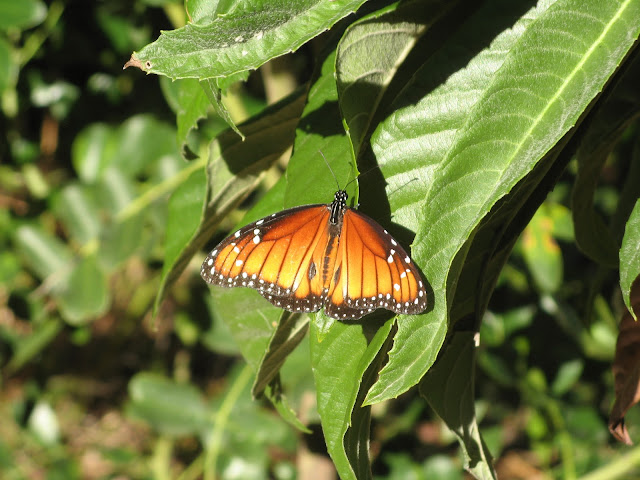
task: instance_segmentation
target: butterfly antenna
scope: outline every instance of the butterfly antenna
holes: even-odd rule
[[[326,159],[326,158],[322,152],[322,151],[319,150],[319,152],[328,168],[330,171],[336,182],[336,183],[338,190],[341,190],[341,188],[336,176]]]

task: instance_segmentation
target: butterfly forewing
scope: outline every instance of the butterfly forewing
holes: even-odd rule
[[[327,243],[322,234],[328,222],[329,212],[328,206],[320,204],[292,208],[264,218],[242,228],[221,242],[205,259],[202,265],[201,275],[207,283],[228,287],[244,286],[254,288],[275,305],[293,311],[316,311],[322,307],[323,301],[321,297],[322,288],[309,280],[308,270],[313,252],[319,248],[317,244]]]
[[[402,314],[414,314],[422,312],[426,307],[426,292],[419,272],[405,251],[389,233],[368,217],[346,206],[346,192],[338,191],[332,204],[295,207],[269,216],[242,228],[221,242],[204,260],[200,274],[207,283],[228,287],[244,286],[253,288],[275,305],[293,312],[312,312],[324,307],[327,315],[339,319],[356,319],[378,308],[384,308]]]

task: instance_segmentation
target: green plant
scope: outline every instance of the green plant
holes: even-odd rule
[[[511,405],[495,389],[517,393],[524,406],[526,440],[547,472],[569,478],[607,466],[607,455],[578,455],[586,437],[603,444],[592,378],[580,380],[584,372],[611,359],[615,337],[615,310],[608,301],[619,288],[609,269],[619,268],[624,303],[640,268],[633,231],[638,222],[638,65],[635,47],[640,33],[639,0],[609,2],[566,0],[531,3],[494,0],[478,5],[472,2],[263,1],[249,2],[187,2],[189,22],[135,52],[127,64],[176,81],[162,81],[163,93],[177,117],[176,131],[149,115],[135,116],[120,127],[92,125],[75,138],[72,161],[77,178],[42,196],[51,202],[48,222],[63,225],[68,241],[59,241],[54,229],[22,221],[7,238],[23,255],[5,261],[15,266],[23,262],[39,277],[61,318],[35,323],[42,333],[24,345],[17,340],[8,367],[15,371],[34,357],[15,353],[51,341],[65,325],[83,326],[111,311],[120,292],[109,283],[130,282],[121,270],[134,255],[146,266],[162,255],[163,267],[159,279],[133,292],[140,317],[155,296],[155,312],[163,319],[162,301],[185,294],[180,284],[184,270],[195,274],[204,247],[221,238],[221,231],[293,205],[330,202],[336,185],[319,152],[326,157],[341,186],[349,185],[350,197],[408,247],[429,286],[429,307],[423,315],[394,317],[381,311],[356,322],[336,322],[322,315],[291,315],[270,305],[251,289],[214,289],[206,311],[217,326],[221,319],[256,376],[251,393],[269,399],[285,420],[304,432],[307,427],[296,415],[304,370],[313,372],[319,419],[328,451],[341,478],[371,478],[370,440],[372,405],[385,404],[415,387],[459,440],[466,468],[477,478],[495,477],[491,454],[509,453],[499,424]],[[222,446],[232,407],[242,417],[246,404],[231,405],[251,377],[246,369],[233,374],[225,392],[208,405],[194,389],[140,373],[130,381],[131,413],[171,438],[196,434],[205,451],[185,472],[215,477],[240,441],[231,430],[227,453]],[[315,49],[313,78],[281,100],[265,107],[246,101],[236,83],[258,67],[311,43]],[[175,331],[184,345],[194,345],[201,335],[213,350],[220,349],[219,332],[200,330],[192,314],[176,318]],[[412,470],[425,477],[434,464],[415,467],[404,456],[382,453],[390,479]],[[209,104],[233,128],[222,133],[219,121],[204,120]],[[398,425],[415,423],[417,417],[400,415],[389,407]],[[245,122],[234,122],[239,102],[248,113]],[[615,170],[614,179],[597,186],[603,171]],[[282,175],[282,159],[293,146],[293,153]],[[158,201],[171,193],[167,209]],[[89,155],[99,145],[100,157]],[[39,297],[34,310],[44,309]],[[179,415],[189,405],[187,419]]]

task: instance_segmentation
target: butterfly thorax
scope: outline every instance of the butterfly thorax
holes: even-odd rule
[[[330,205],[331,210],[330,219],[330,223],[333,225],[338,225],[341,221],[343,215],[346,208],[346,202],[348,198],[348,194],[344,190],[340,190],[335,193],[334,200]]]

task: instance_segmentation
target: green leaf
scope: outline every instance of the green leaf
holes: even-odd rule
[[[99,248],[97,253],[100,263],[105,270],[109,272],[118,268],[120,264],[129,258],[144,245],[145,236],[144,231],[145,226],[141,214],[128,219],[110,224],[104,228],[99,239]]]
[[[97,237],[101,229],[99,209],[96,204],[96,200],[91,190],[86,189],[77,184],[68,184],[53,201],[53,209],[57,217],[61,219],[71,237],[72,241],[76,242],[81,246]]]
[[[303,424],[289,404],[285,395],[278,391],[270,385],[268,385],[265,390],[265,395],[274,406],[282,418],[288,423],[301,432],[309,434],[313,432]]]
[[[162,277],[163,281],[157,297],[159,299],[163,298],[165,285],[170,285],[176,278],[167,278],[174,269],[186,245],[188,245],[201,220],[206,188],[206,177],[204,169],[194,171],[174,192],[169,199],[167,224],[166,231],[165,250]],[[180,271],[175,273],[182,273],[182,268]]]
[[[177,131],[177,143],[180,147],[183,157],[188,158],[196,156],[196,153],[189,146],[188,141],[188,137],[191,131],[198,128],[198,122],[206,117],[210,104],[206,94],[198,81],[190,79],[171,81],[165,77],[161,77],[160,82],[164,95],[172,109],[176,115]]]
[[[636,120],[640,112],[640,96],[638,92],[637,85],[640,80],[640,61],[636,58],[629,66],[620,80],[606,97],[603,105],[597,105],[597,113],[590,123],[576,154],[578,170],[571,197],[571,210],[575,227],[576,242],[581,251],[592,259],[608,269],[618,266],[618,251],[624,222],[627,218],[640,192],[640,188],[634,180],[637,176],[637,163],[632,159],[632,165],[628,173],[628,181],[620,197],[615,217],[607,225],[593,204],[596,191],[605,163],[631,123]]]
[[[581,359],[575,359],[562,363],[559,368],[555,378],[551,386],[551,389],[554,395],[559,396],[569,392],[576,384],[579,380],[584,370],[584,361]]]
[[[356,171],[352,160],[349,140],[344,134],[337,102],[337,93],[334,69],[336,55],[332,53],[324,59],[319,72],[309,91],[308,100],[297,128],[293,154],[287,168],[287,188],[284,207],[291,207],[305,204],[330,203],[333,199],[333,194],[337,189],[346,188],[353,201],[357,201],[357,193],[355,187],[348,188],[348,182],[355,178]]]
[[[14,80],[18,67],[12,57],[10,44],[5,39],[0,37],[0,94],[4,91],[7,86],[14,84]]]
[[[99,124],[90,125],[77,136],[72,147],[72,161],[75,169],[81,179],[88,184],[100,179],[110,167],[131,179],[144,172],[147,167],[153,165],[165,156],[175,156],[176,149],[175,132],[171,127],[149,115],[138,115],[128,119],[117,128]]]
[[[474,400],[474,378],[476,346],[473,332],[457,332],[452,337],[446,347],[442,356],[420,383],[420,394],[425,397],[431,406],[445,422],[457,437],[464,455],[465,468],[478,479],[495,479],[496,475],[493,469],[491,456],[480,435],[475,415]]]
[[[81,260],[71,271],[66,287],[59,297],[59,305],[62,315],[69,324],[76,325],[82,325],[102,314],[107,310],[110,304],[110,297],[106,275],[93,255]]]
[[[96,181],[111,162],[112,152],[114,150],[115,134],[109,126],[102,124],[92,124],[80,132],[75,138],[72,147],[72,163],[77,174],[83,181],[88,183]]]
[[[220,223],[259,183],[263,174],[287,149],[292,143],[294,129],[299,117],[304,99],[304,95],[296,94],[268,109],[259,116],[243,126],[247,138],[243,142],[235,133],[227,131],[211,143],[209,161],[207,169],[207,189],[201,200],[205,211],[199,210],[200,221],[186,226],[182,225],[180,233],[169,231],[172,237],[170,256],[165,262],[169,267],[165,267],[159,292],[156,298],[154,311],[156,311],[168,289],[182,272],[196,251],[200,250],[217,229]],[[188,202],[184,202],[182,194],[174,200],[180,204],[175,206],[175,221],[180,221],[180,216],[186,213],[189,219],[193,217],[196,199],[189,195]],[[190,209],[188,215],[184,209]]]
[[[24,258],[26,264],[35,271],[39,278],[43,280],[52,275],[57,274],[58,281],[54,283],[60,285],[64,285],[66,276],[72,264],[73,257],[71,252],[68,247],[57,238],[49,234],[39,227],[25,225],[17,229],[14,240],[18,250]]]
[[[206,406],[199,391],[193,386],[185,384],[180,384],[155,374],[142,372],[135,375],[131,380],[128,388],[131,401],[128,410],[129,415],[147,422],[157,431],[174,436],[182,436],[202,433],[211,428],[212,422]]]
[[[185,7],[191,23],[198,24],[205,24],[214,21],[217,13],[224,13],[222,12],[217,12],[221,1],[217,0],[193,0],[185,3]]]
[[[239,354],[240,350],[233,337],[229,328],[225,322],[215,316],[214,312],[215,308],[213,297],[210,295],[206,295],[205,300],[211,319],[210,325],[208,330],[201,332],[199,336],[199,341],[211,351],[225,355],[231,356]],[[196,320],[190,318],[190,323],[196,323]]]
[[[632,307],[631,296],[632,287],[640,275],[640,200],[638,200],[627,223],[620,251],[620,284],[623,295],[624,302],[632,316],[637,320],[637,314]]]
[[[22,0],[18,1],[6,0],[0,0],[0,29],[5,30],[9,28],[26,29],[30,28],[39,24],[46,18],[47,8],[45,4],[38,0]]]
[[[307,315],[295,314],[285,312],[279,322],[276,330],[270,342],[266,353],[262,361],[252,389],[252,393],[255,397],[259,397],[263,392],[266,387],[278,374],[287,357],[298,345],[303,339],[307,332],[309,324],[309,319]]]
[[[244,358],[254,371],[258,371],[260,367],[266,351],[279,323],[282,314],[282,310],[270,304],[256,291],[248,288],[227,288],[214,286],[210,288],[214,299],[216,316],[226,323]]]
[[[65,325],[58,319],[48,318],[34,326],[34,330],[24,337],[18,339],[13,346],[14,351],[9,362],[6,367],[8,372],[14,372],[18,370],[39,354],[48,345],[52,342]]]
[[[204,79],[227,76],[235,73],[258,68],[272,58],[295,50],[308,41],[328,29],[339,20],[357,10],[366,0],[336,0],[329,2],[322,0],[302,0],[295,2],[283,0],[248,2],[237,4],[234,9],[205,25],[189,24],[177,30],[163,32],[158,40],[133,54],[129,64],[138,66],[146,72],[164,75],[174,78],[195,78]]]
[[[422,267],[433,291],[433,308],[423,316],[407,317],[400,322],[389,361],[370,393],[369,402],[381,401],[398,395],[417,382],[432,364],[443,340],[449,315],[448,306],[454,295],[462,265],[475,229],[498,201],[510,192],[574,126],[624,58],[638,35],[639,25],[630,20],[639,14],[640,6],[630,1],[618,3],[582,2],[559,0],[547,10],[542,7],[527,13],[515,28],[508,30],[493,41],[490,48],[471,61],[468,67],[455,73],[447,83],[430,94],[437,102],[446,102],[446,91],[459,86],[458,97],[468,100],[455,102],[456,111],[426,110],[412,106],[396,112],[377,136],[375,147],[388,179],[386,164],[394,167],[393,172],[398,181],[416,178],[416,182],[424,182],[424,188],[416,190],[414,202],[422,204],[421,217],[415,203],[398,216],[409,226],[419,226],[413,249],[413,259]],[[400,167],[399,163],[406,151],[399,140],[410,134],[417,140],[431,134],[423,127],[427,123],[433,131],[428,151],[413,147],[410,156],[428,158],[417,163],[410,158]],[[491,54],[490,70],[476,63],[479,58]],[[590,22],[582,20],[584,11],[590,12]],[[554,45],[553,49],[541,50],[538,45]],[[419,130],[411,128],[406,122],[420,125]],[[471,24],[465,32],[473,31],[479,26]],[[427,122],[426,111],[435,116]],[[394,182],[390,182],[389,188],[400,187]],[[418,177],[417,166],[422,165]],[[393,211],[394,198],[390,196]],[[427,104],[429,96],[421,102]]]
[[[200,85],[217,115],[224,120],[226,124],[230,126],[232,130],[244,140],[245,138],[233,121],[228,110],[222,101],[222,88],[216,79],[206,79],[200,81]]]
[[[551,293],[557,291],[563,281],[563,258],[559,247],[552,235],[553,223],[550,213],[552,207],[544,204],[536,213],[524,232],[522,239],[522,250],[524,259],[535,283],[542,292]]]
[[[369,317],[366,321],[355,323],[336,322],[321,342],[317,340],[318,333],[312,321],[309,338],[311,350],[311,359],[317,394],[317,407],[320,415],[327,448],[342,480],[359,478],[354,472],[360,468],[351,463],[343,442],[353,415],[361,416],[364,412],[353,413],[361,383],[365,372],[378,353],[390,333],[393,321],[377,321]],[[354,449],[354,443],[368,444],[369,428],[358,430],[357,434],[350,437],[350,450]],[[359,405],[357,410],[364,410]]]
[[[455,2],[444,2],[437,0],[425,3],[421,1],[398,2],[364,17],[350,25],[342,37],[338,46],[335,65],[339,103],[347,133],[350,139],[355,157],[358,158],[361,147],[368,135],[374,118],[378,112],[378,108],[398,69],[421,37]]]

